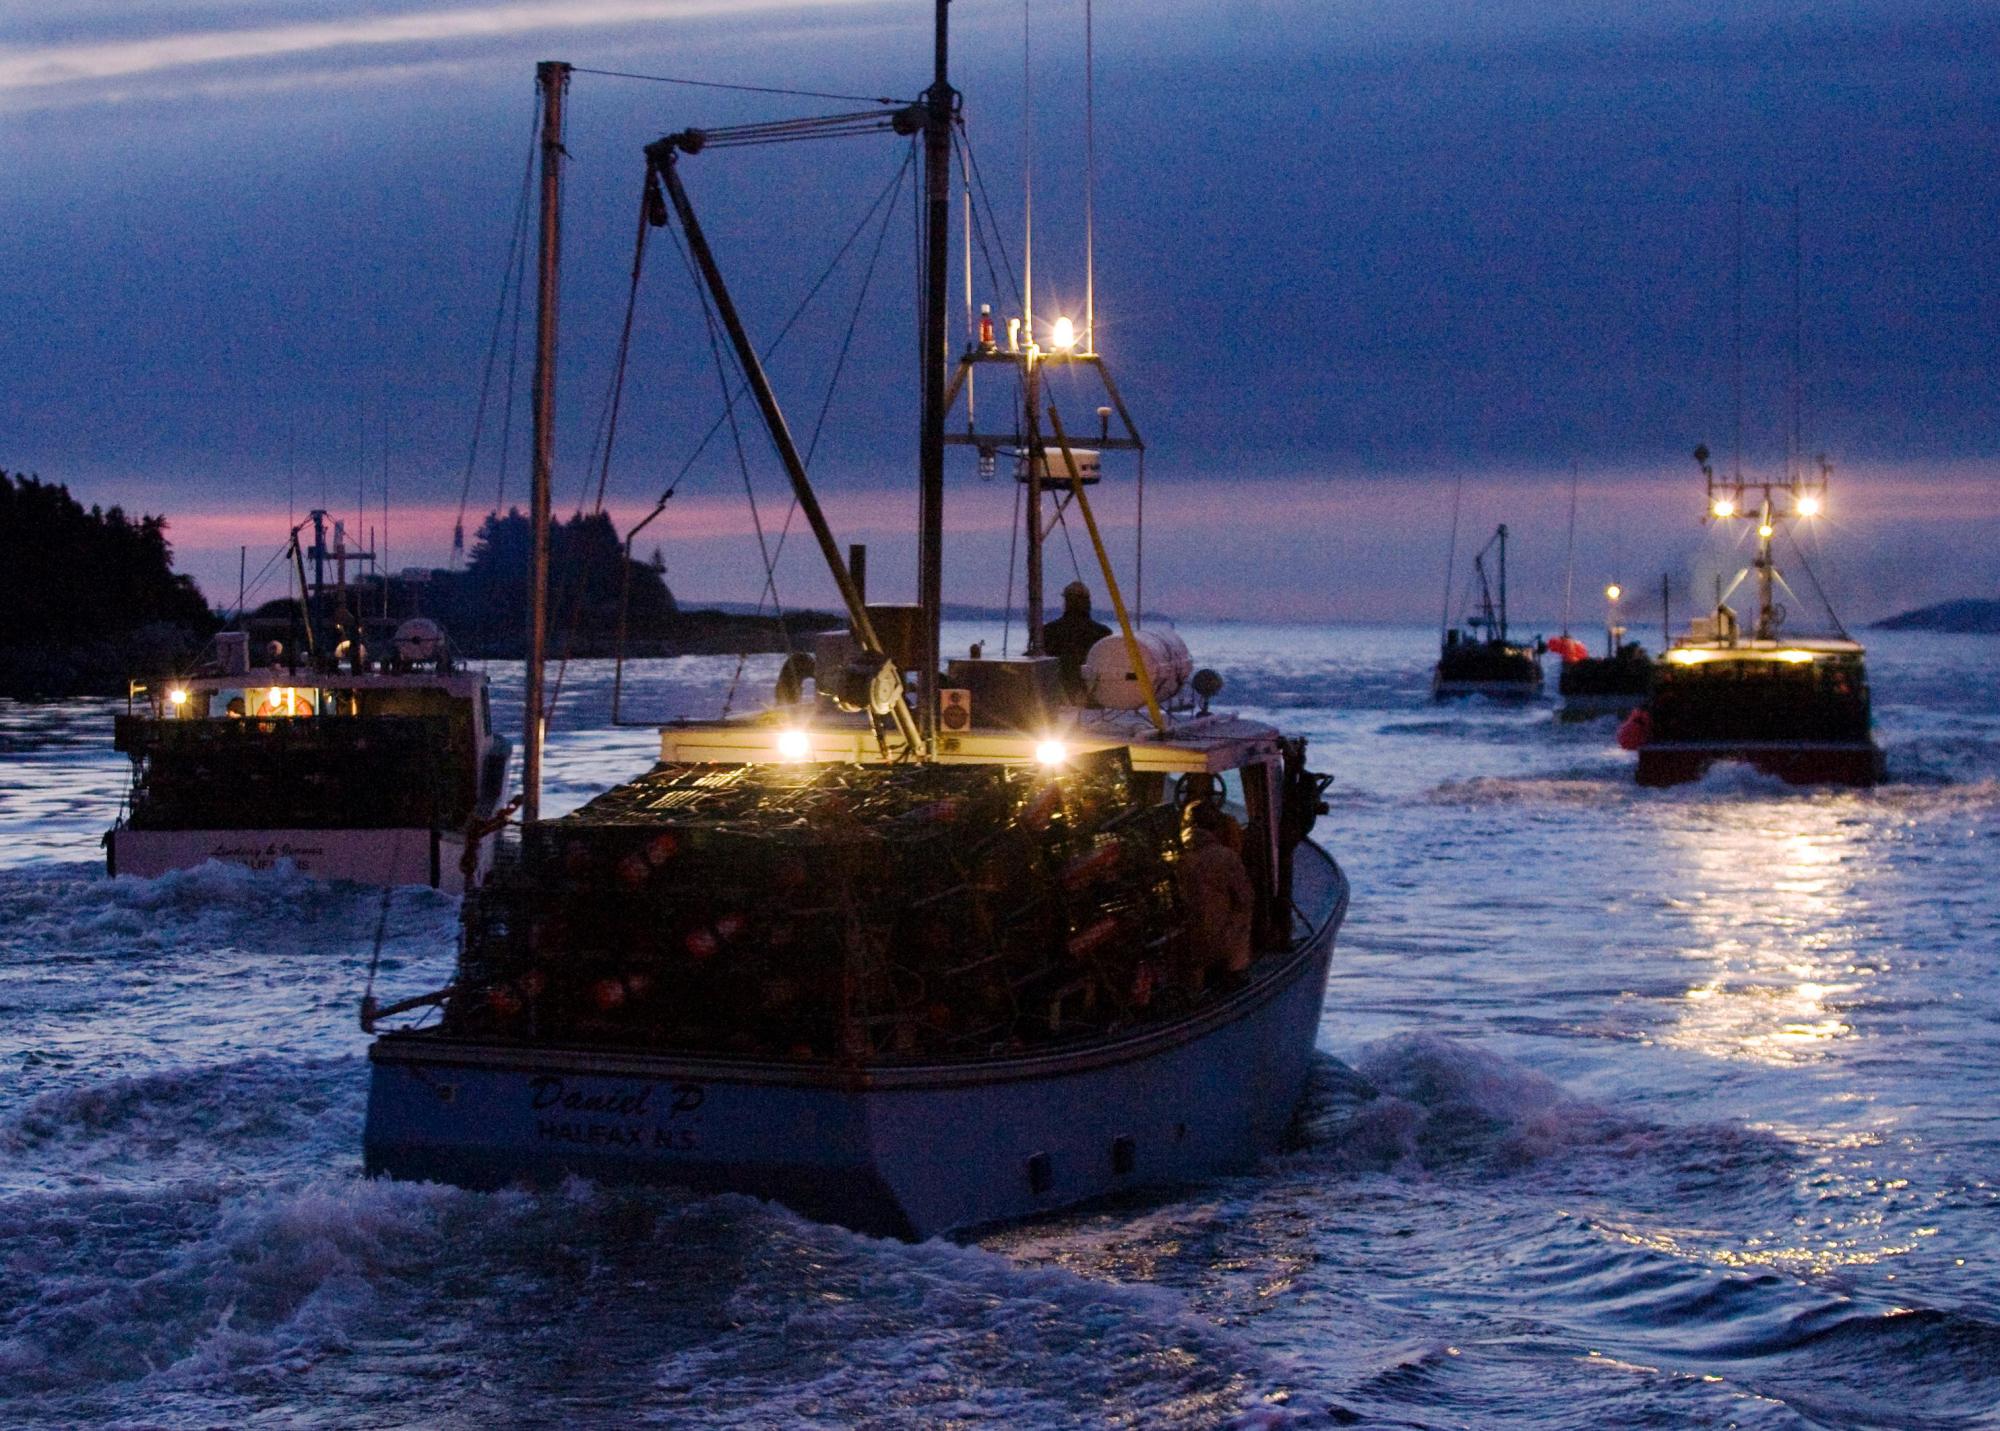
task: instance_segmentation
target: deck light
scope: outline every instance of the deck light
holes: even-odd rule
[[[1758,534],[1760,538],[1770,538],[1774,533],[1774,528],[1772,524],[1768,522],[1762,522],[1758,528]]]
[[[168,699],[177,710],[185,706],[188,700],[188,692],[182,688],[175,688],[169,691]]]
[[[1074,348],[1076,337],[1074,325],[1071,319],[1065,316],[1056,318],[1052,328],[1051,337],[1052,345],[1056,350],[1066,352]]]
[[[1733,499],[1726,497],[1714,499],[1711,510],[1714,517],[1725,518],[1735,515],[1736,505]]]
[[[803,729],[789,728],[780,732],[777,739],[777,750],[781,758],[790,761],[798,761],[806,759],[811,754],[811,743],[808,734]]]
[[[1821,510],[1821,503],[1818,497],[1808,493],[1798,498],[1796,505],[1797,513],[1803,517],[1812,517],[1818,515]]]
[[[1035,758],[1041,765],[1049,767],[1061,766],[1066,763],[1069,753],[1064,742],[1054,739],[1039,741],[1035,749]]]
[[[1618,601],[1622,595],[1622,589],[1618,584],[1614,583],[1607,586],[1605,590],[1605,597],[1612,602]]]

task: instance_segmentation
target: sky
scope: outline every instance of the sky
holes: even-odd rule
[[[1753,479],[1784,473],[1796,321],[1802,450],[1834,464],[1828,515],[1800,537],[1813,569],[1850,625],[1949,596],[2000,594],[2000,9],[1967,0],[1829,0],[1829,4],[1507,0],[1095,0],[1096,339],[1145,436],[1145,605],[1186,616],[1437,620],[1456,508],[1458,568],[1497,522],[1513,531],[1514,609],[1550,622],[1561,607],[1572,484],[1576,608],[1594,615],[1602,584],[1701,591],[1740,560],[1744,533],[1703,526],[1696,442]],[[921,0],[575,0],[571,3],[0,2],[0,303],[11,342],[0,380],[0,467],[67,483],[82,501],[166,513],[180,562],[218,603],[234,603],[240,547],[254,574],[312,505],[387,530],[391,566],[444,563],[463,494],[467,524],[526,497],[527,320],[500,464],[514,309],[504,289],[533,120],[533,63],[903,99],[928,82],[929,10]],[[694,88],[579,73],[570,92],[556,488],[562,510],[605,499],[628,527],[685,467],[673,500],[646,533],[684,599],[754,600],[788,505],[781,472],[755,430],[689,455],[725,408],[697,296],[666,234],[649,241],[612,460],[597,444],[626,306],[645,142],[672,130],[857,108],[852,102]],[[914,218],[902,139],[879,136],[694,155],[682,171],[753,333],[768,343],[852,233],[860,235],[770,361],[793,428],[819,434],[812,468],[841,542],[867,541],[877,595],[909,594],[914,514]],[[1036,324],[1083,307],[1083,0],[955,0],[953,69],[994,222],[975,264],[975,299],[1012,315],[1032,175]],[[996,604],[1007,596],[1013,483],[980,481],[962,451],[948,481],[947,599]],[[1133,583],[1139,473],[1110,457],[1096,499],[1123,581]],[[809,540],[788,540],[776,569],[788,605],[832,600]],[[1073,383],[1056,392],[1075,428],[1102,399]],[[489,351],[497,353],[476,460],[469,460]],[[1071,542],[1056,534],[1051,576],[1071,576]],[[964,341],[962,276],[954,267],[954,346]]]

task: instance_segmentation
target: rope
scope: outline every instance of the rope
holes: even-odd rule
[[[738,84],[590,68],[573,66],[573,73],[726,91],[887,105],[904,103],[889,97],[853,95],[804,90]]]
[[[385,940],[389,912],[394,886],[385,886],[382,891],[380,909],[373,942],[373,949],[365,984],[363,1000],[364,1008],[371,1006],[373,1001],[373,989]]]

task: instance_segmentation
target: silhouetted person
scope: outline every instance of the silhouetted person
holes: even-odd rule
[[[1081,581],[1073,581],[1063,589],[1064,614],[1043,628],[1044,651],[1058,660],[1059,675],[1065,692],[1072,700],[1081,703],[1086,697],[1082,665],[1096,642],[1111,634],[1110,629],[1092,617],[1090,591]]]
[[[1203,799],[1187,807],[1183,836],[1184,852],[1175,872],[1188,924],[1190,993],[1212,982],[1227,988],[1241,985],[1252,961],[1252,929],[1255,894],[1242,858],[1224,840],[1224,822],[1228,817],[1212,802]]]

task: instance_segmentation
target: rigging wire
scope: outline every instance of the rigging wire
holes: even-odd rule
[[[1005,273],[1017,305],[1025,307],[1025,299],[1011,262],[992,202],[976,159],[962,115],[957,122],[957,137],[962,169],[970,173],[970,181],[977,187],[981,204],[986,212],[986,225],[975,232],[975,236],[987,266],[989,278],[997,292],[1000,286],[1000,274]],[[996,266],[985,239],[989,229],[1000,254],[1000,264]]]
[[[1008,562],[1006,596],[1003,611],[1003,659],[1008,658],[1010,651],[1012,601],[1018,541],[1021,528],[1021,510],[1026,484],[1016,481],[1013,514],[1010,520],[1010,541]]]
[[[1812,564],[1808,558],[1803,546],[1788,527],[1785,534],[1806,573],[1819,600],[1832,622],[1835,630],[1842,639],[1851,639],[1838,614],[1827,596]]]
[[[890,97],[855,95],[776,87],[749,85],[573,66],[573,73],[716,90],[887,105],[907,103]]]
[[[899,188],[907,159],[878,194],[759,357],[767,363],[782,345],[885,201],[893,203],[892,191]],[[708,445],[728,422],[727,410],[717,415],[693,450],[668,484],[659,500],[659,506],[669,499],[706,450]],[[737,384],[735,395],[740,398],[747,392],[747,382]]]
[[[1456,563],[1456,542],[1459,526],[1463,481],[1462,468],[1454,481],[1447,560],[1445,569],[1444,604],[1440,627],[1440,638],[1441,644],[1450,625],[1452,581]]]
[[[774,564],[765,533],[744,448],[727,368],[717,335],[718,321],[709,297],[691,256],[676,230],[670,226],[668,231],[700,300],[706,334],[719,385],[725,394],[725,413],[746,494],[765,575],[764,588],[770,595],[781,639],[787,650],[791,649],[791,642],[776,589]],[[722,714],[726,717],[730,712],[735,690],[726,694]]]
[[[486,405],[494,380],[494,368],[500,359],[500,330],[505,327],[509,293],[514,294],[514,334],[520,337],[520,258],[528,237],[528,198],[534,194],[534,161],[537,141],[542,131],[542,106],[535,104],[533,125],[528,128],[528,161],[520,177],[520,194],[514,203],[514,227],[508,236],[505,267],[500,278],[500,300],[494,304],[494,330],[486,345],[486,369],[480,378],[480,401],[472,413],[472,444],[466,453],[466,479],[458,491],[458,517],[452,526],[452,570],[456,570],[466,548],[466,506],[472,502],[472,474],[480,459],[480,441],[486,429]],[[507,369],[512,391],[512,361]]]

